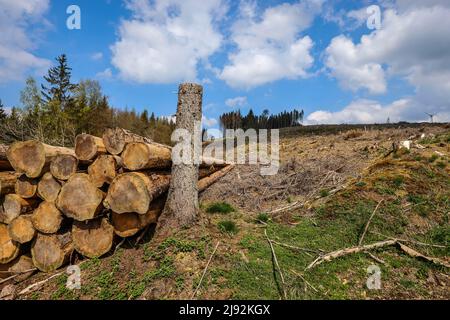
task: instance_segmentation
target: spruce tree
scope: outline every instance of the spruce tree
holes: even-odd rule
[[[7,116],[5,108],[0,98],[0,122],[2,122],[6,120]]]
[[[77,86],[70,81],[72,68],[68,67],[67,58],[64,53],[56,58],[57,66],[53,67],[48,70],[48,75],[43,77],[49,85],[47,86],[42,85],[42,94],[44,98],[44,102],[48,103],[51,101],[55,101],[59,103],[62,108],[64,108],[71,102],[72,98],[72,94]]]

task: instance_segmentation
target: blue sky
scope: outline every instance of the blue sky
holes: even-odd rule
[[[0,98],[6,106],[20,105],[19,98],[26,77],[32,74],[40,83],[46,69],[60,53],[66,53],[73,70],[73,81],[87,78],[98,80],[113,106],[120,108],[135,108],[138,112],[146,109],[160,116],[175,113],[177,85],[184,81],[195,81],[204,84],[204,112],[206,125],[215,126],[219,114],[238,108],[259,112],[267,108],[273,113],[292,108],[305,109],[305,123],[352,123],[396,121],[420,121],[428,119],[424,112],[436,113],[439,121],[450,120],[450,34],[450,16],[449,1],[431,0],[425,4],[415,0],[345,1],[302,0],[298,1],[151,0],[57,0],[0,0],[0,26],[4,31],[0,39]],[[74,4],[81,8],[81,30],[70,30],[66,27],[67,7]],[[380,13],[380,29],[368,29],[367,20],[376,18],[368,8],[375,4]]]

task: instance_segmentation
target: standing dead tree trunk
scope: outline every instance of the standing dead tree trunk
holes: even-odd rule
[[[182,137],[179,143],[183,143],[187,148],[183,149],[183,155],[184,161],[178,161],[174,158],[177,148],[173,149],[172,177],[167,200],[157,228],[157,233],[162,234],[168,231],[177,229],[181,227],[190,225],[196,221],[198,214],[198,188],[197,184],[198,180],[199,168],[198,164],[200,155],[197,149],[201,148],[200,126],[202,118],[202,100],[203,90],[202,86],[195,84],[188,83],[180,85],[178,95],[178,102],[176,118],[176,130],[179,132],[185,130],[188,135]],[[188,158],[184,152],[188,152]]]

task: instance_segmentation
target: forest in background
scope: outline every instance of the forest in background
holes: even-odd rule
[[[11,112],[7,113],[5,108],[0,100],[0,142],[9,143],[19,140],[35,139],[52,145],[73,146],[75,137],[81,133],[87,133],[101,137],[104,130],[109,127],[121,127],[132,131],[143,136],[147,136],[160,143],[170,144],[170,137],[175,125],[172,120],[164,117],[156,117],[153,111],[150,115],[146,109],[142,113],[138,113],[133,109],[120,110],[109,105],[108,98],[103,93],[99,81],[87,79],[75,84],[71,82],[71,69],[68,64],[67,58],[64,54],[56,58],[57,65],[49,69],[47,74],[44,78],[44,83],[39,86],[36,80],[30,77],[26,80],[26,84],[20,95],[21,107],[11,107]]]
[[[150,138],[157,142],[171,145],[171,133],[175,127],[175,122],[172,118],[155,116],[153,111],[150,115],[148,110],[139,113],[132,109],[119,109],[111,106],[98,81],[89,79],[82,80],[78,83],[72,83],[71,78],[72,68],[68,65],[67,55],[63,54],[56,58],[57,65],[50,68],[44,78],[44,83],[40,84],[32,77],[28,78],[20,95],[21,107],[12,107],[10,112],[6,112],[6,108],[0,100],[0,142],[9,144],[18,140],[38,140],[48,144],[60,146],[73,146],[75,138],[78,134],[85,133],[101,136],[106,128],[115,127],[120,127]],[[275,129],[299,126],[304,116],[303,110],[284,111],[272,116],[266,108],[261,115],[256,115],[251,108],[247,115],[243,115],[240,110],[225,113],[220,116],[220,125],[222,130],[229,129]]]

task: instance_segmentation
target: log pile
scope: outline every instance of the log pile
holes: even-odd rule
[[[59,268],[68,261],[74,252],[88,258],[97,258],[108,253],[120,239],[135,236],[157,221],[165,205],[171,178],[171,147],[159,144],[120,128],[107,130],[101,138],[86,134],[77,135],[74,149],[47,145],[37,141],[16,142],[7,148],[0,148],[0,271],[0,278],[21,270],[25,273],[35,268],[44,272],[50,272]],[[209,158],[199,169],[198,191],[203,191],[233,168],[219,161],[212,163]]]

